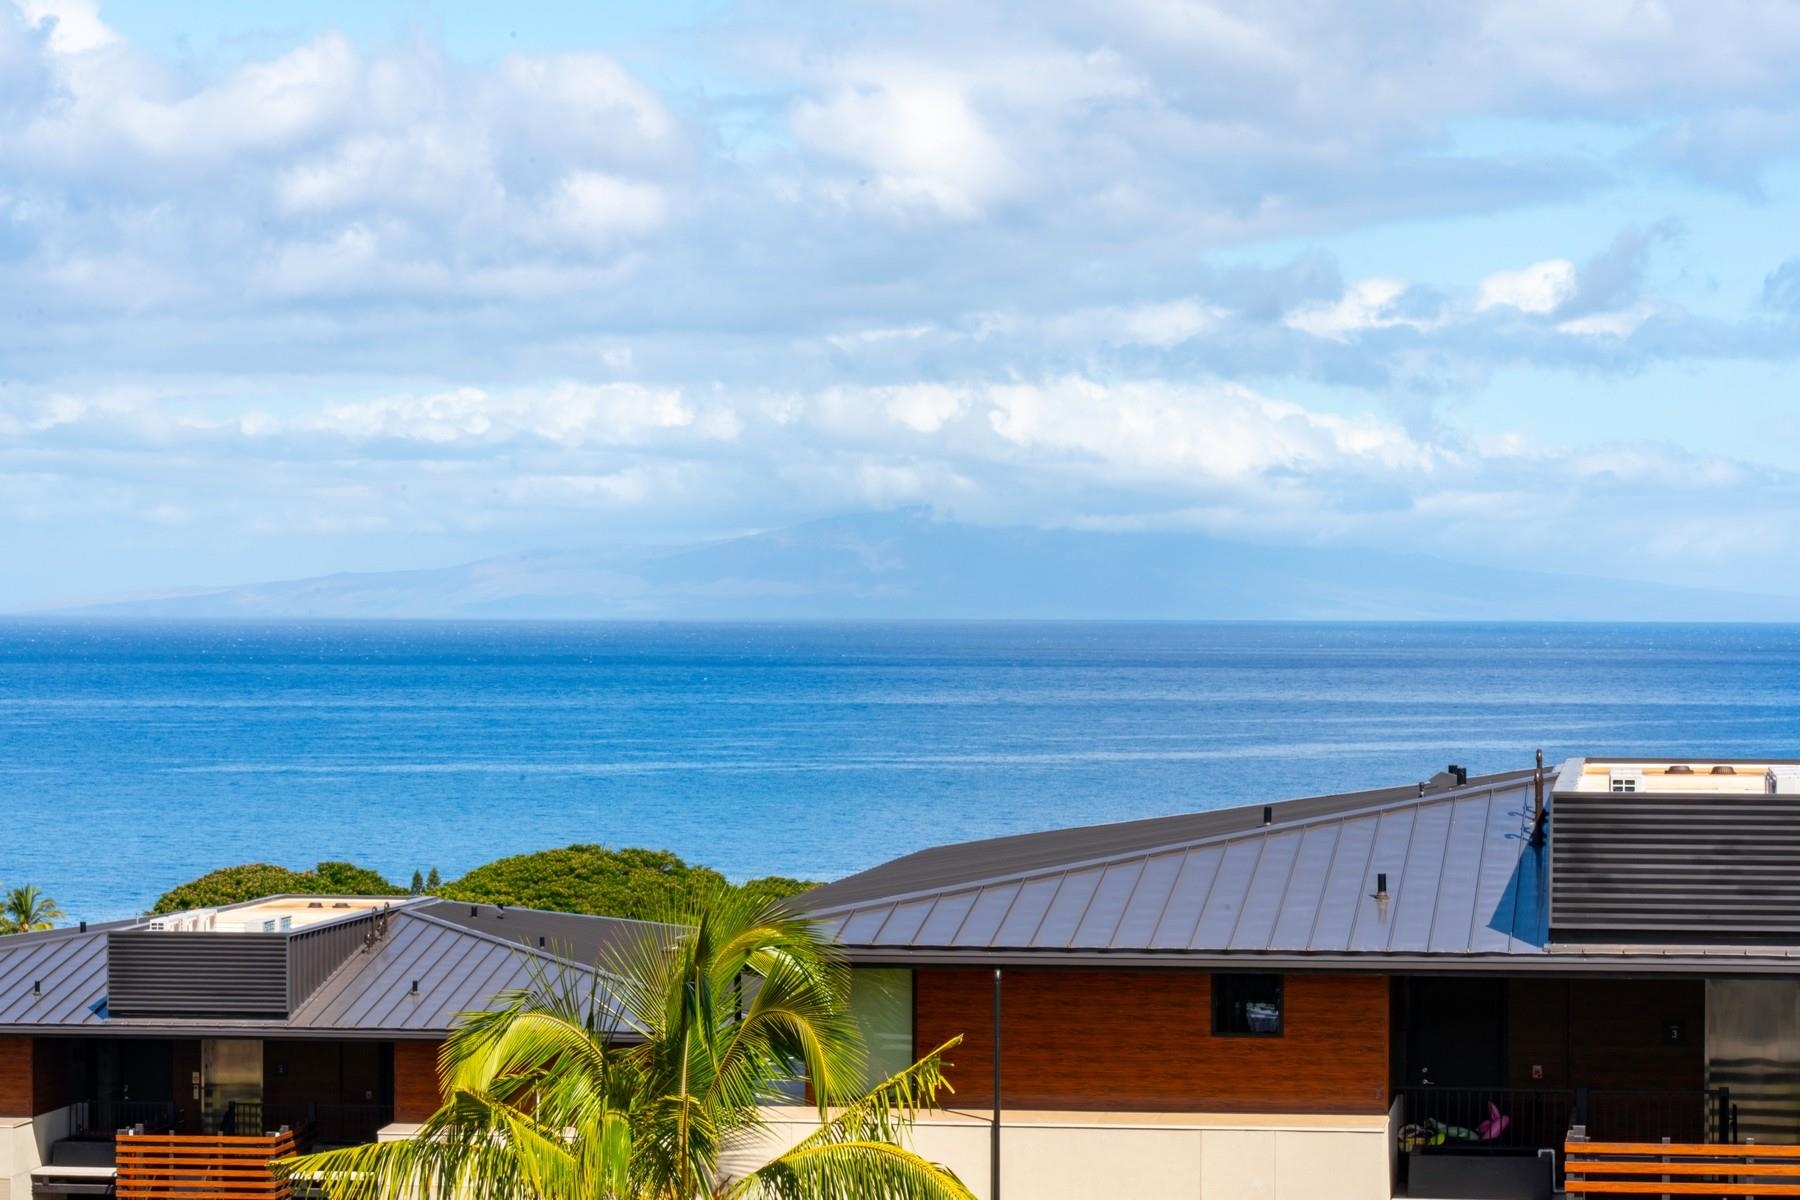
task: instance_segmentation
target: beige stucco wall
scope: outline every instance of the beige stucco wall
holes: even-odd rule
[[[1089,1200],[1097,1196],[1128,1196],[1135,1200],[1385,1200],[1391,1197],[1390,1114],[1370,1116],[1061,1113],[1020,1111],[1003,1114],[1001,1147],[1002,1189],[1005,1196],[1043,1200]],[[990,1131],[986,1114],[945,1112],[922,1119],[910,1134],[914,1149],[956,1171],[978,1197],[988,1200]],[[725,1163],[728,1174],[739,1174],[817,1128],[816,1111],[803,1108],[770,1109],[771,1127],[767,1140],[735,1150]]]
[[[49,1160],[51,1146],[57,1141],[69,1136],[71,1129],[71,1110],[65,1107],[34,1118],[0,1118],[0,1200],[29,1200],[31,1171]]]

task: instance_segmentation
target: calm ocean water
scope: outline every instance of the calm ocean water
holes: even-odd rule
[[[827,880],[932,843],[1412,781],[1455,761],[1482,772],[1528,766],[1540,745],[1549,760],[1596,750],[1800,755],[1800,627],[1330,624],[954,624],[846,625],[384,624],[166,625],[0,622],[0,881],[38,883],[75,916],[100,919],[142,910],[166,887],[219,865],[258,859],[298,866],[345,857],[403,879],[435,864],[447,877],[501,855],[581,841],[665,847],[738,878],[774,872]]]

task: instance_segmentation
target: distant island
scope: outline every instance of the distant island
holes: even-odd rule
[[[1547,571],[1527,571],[1357,548],[1256,544],[1182,532],[1113,532],[980,526],[935,520],[921,509],[834,518],[741,537],[683,545],[619,545],[515,554],[431,570],[343,574],[116,599],[62,607],[57,615],[156,619],[675,619],[679,620],[948,619],[1786,621],[1800,619],[1800,599]]]

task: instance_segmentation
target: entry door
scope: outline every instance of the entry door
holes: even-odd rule
[[[1424,977],[1412,979],[1407,1016],[1406,1084],[1413,1086],[1438,1086],[1454,1088],[1493,1088],[1504,1084],[1504,1056],[1505,980]]]
[[[236,1039],[209,1039],[202,1042],[201,1053],[203,1129],[210,1133],[263,1133],[260,1110],[263,1092],[263,1046],[260,1040]],[[234,1118],[230,1129],[226,1127],[228,1117]]]
[[[1729,1088],[1731,1101],[1738,1111],[1740,1137],[1761,1143],[1794,1144],[1800,1141],[1800,980],[1778,979],[1711,979],[1706,982],[1707,1086]]]

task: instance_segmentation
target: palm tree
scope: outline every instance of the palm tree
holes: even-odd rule
[[[569,968],[538,972],[532,986],[500,997],[495,1010],[467,1015],[443,1046],[439,1066],[445,1102],[412,1139],[318,1153],[278,1164],[289,1174],[318,1180],[329,1200],[695,1200],[705,1197],[781,1200],[973,1200],[956,1175],[899,1144],[904,1128],[946,1088],[941,1059],[957,1038],[872,1088],[863,1088],[864,1046],[848,1008],[849,968],[820,929],[782,906],[719,895],[614,950],[593,973]],[[810,1083],[820,1122],[803,1140],[734,1179],[722,1172],[721,1154],[771,1144],[761,1105],[783,1099],[802,1079]]]
[[[37,887],[27,884],[10,890],[7,894],[3,910],[0,910],[0,934],[28,932],[52,929],[55,921],[65,916],[53,899],[43,894]]]

